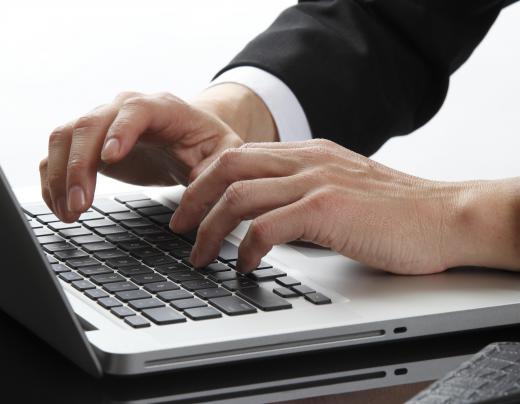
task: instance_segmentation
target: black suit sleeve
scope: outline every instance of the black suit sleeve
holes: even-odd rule
[[[497,17],[505,2],[489,0],[325,0],[321,1],[304,1],[284,11],[267,30],[251,41],[220,73],[234,67],[244,65],[256,66],[277,76],[289,86],[300,102],[306,114],[314,137],[327,138],[365,155],[371,155],[390,137],[409,133],[427,122],[439,109],[445,98],[450,76],[469,56],[485,35]]]

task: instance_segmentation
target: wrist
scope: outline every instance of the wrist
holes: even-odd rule
[[[278,136],[276,126],[269,110],[261,98],[256,95],[253,91],[242,85],[234,83],[223,83],[208,88],[201,93],[193,102],[194,105],[216,116],[229,126],[242,138],[244,142],[267,142],[278,141]]]
[[[447,242],[452,246],[445,249],[449,252],[447,259],[448,266],[476,266],[515,270],[520,269],[520,207],[520,178],[492,181],[475,181],[462,183],[456,193],[451,224],[451,237],[447,237]]]

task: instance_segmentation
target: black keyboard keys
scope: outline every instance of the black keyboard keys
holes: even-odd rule
[[[222,314],[218,312],[218,311],[211,307],[199,307],[197,308],[191,308],[184,310],[184,314],[190,318],[194,320],[201,320],[217,318],[222,317]]]
[[[163,282],[148,283],[144,285],[144,289],[152,293],[158,293],[160,292],[179,289],[179,286],[178,286],[172,282],[165,281]]]
[[[109,283],[103,284],[103,288],[109,292],[111,293],[115,293],[120,291],[135,290],[139,288],[134,284],[132,282],[124,281],[125,282],[121,282]]]
[[[220,297],[208,300],[210,303],[226,314],[231,316],[236,315],[240,315],[254,313],[257,311],[254,307],[250,305],[241,299],[240,299],[235,296],[228,296],[226,297]]]
[[[292,290],[286,287],[278,287],[273,289],[273,292],[278,295],[284,298],[298,297],[300,295],[299,294]]]
[[[115,315],[120,318],[122,318],[130,316],[134,316],[136,313],[132,310],[129,308],[125,306],[117,306],[119,307],[114,307],[109,311]]]
[[[195,295],[206,300],[214,298],[226,296],[230,296],[231,294],[230,292],[223,288],[212,288],[210,289],[202,289],[195,291]]]
[[[194,298],[190,298],[186,299],[174,300],[170,302],[170,305],[176,309],[181,311],[189,308],[206,306],[208,305],[204,302],[198,299]]]
[[[331,303],[331,299],[324,295],[318,292],[312,292],[314,293],[309,293],[304,295],[305,299],[317,305],[326,304],[327,304]]]
[[[128,303],[130,307],[136,310],[141,310],[159,307],[163,307],[165,304],[161,301],[155,298],[150,298],[146,299],[143,299],[133,300]]]
[[[124,317],[124,321],[128,324],[134,328],[140,328],[149,327],[151,323],[147,321],[147,320],[140,316],[126,316],[128,317]]]
[[[143,299],[147,299],[152,298],[152,295],[140,289],[136,290],[133,290],[117,292],[115,294],[118,299],[123,301],[126,302],[133,300]]]
[[[89,289],[84,292],[84,294],[88,297],[93,300],[96,300],[105,297],[109,297],[109,296],[105,291],[95,288],[97,289]]]
[[[179,313],[169,308],[163,307],[161,308],[156,308],[143,310],[142,313],[143,315],[155,323],[161,325],[185,322],[186,318]],[[126,319],[131,318],[130,316]]]
[[[248,274],[249,277],[257,281],[266,281],[275,279],[286,275],[286,273],[278,269],[274,268],[268,268],[264,269],[261,269],[255,270]]]
[[[280,297],[262,288],[249,288],[247,289],[242,289],[237,292],[237,295],[259,308],[265,311],[271,311],[292,308],[292,304]]]

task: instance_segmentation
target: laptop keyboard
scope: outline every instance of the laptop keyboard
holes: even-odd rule
[[[188,320],[203,320],[256,313],[262,311],[292,309],[291,299],[302,298],[315,305],[331,303],[330,299],[269,264],[262,262],[257,269],[245,276],[234,270],[239,248],[224,240],[218,259],[204,268],[193,268],[189,261],[194,239],[189,235],[176,235],[168,227],[173,210],[142,194],[125,194],[112,199],[96,199],[91,209],[82,215],[76,223],[62,223],[45,205],[23,205],[28,222],[45,253],[56,276],[76,289],[118,318],[135,328],[184,322]]]

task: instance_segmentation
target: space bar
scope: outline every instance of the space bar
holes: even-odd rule
[[[279,310],[292,308],[292,304],[280,297],[260,287],[255,288],[250,288],[244,289],[237,291],[237,295],[241,297],[245,300],[262,310],[269,311]]]

